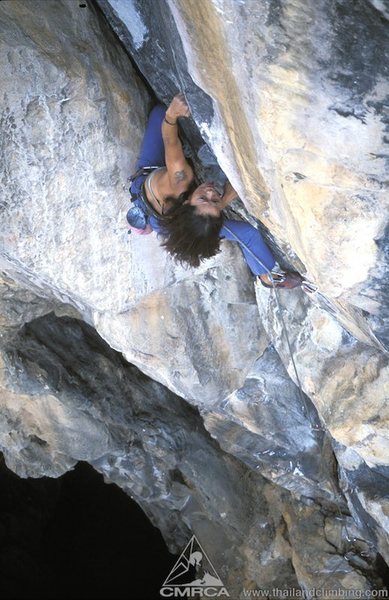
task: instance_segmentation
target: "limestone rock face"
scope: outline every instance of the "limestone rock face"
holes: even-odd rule
[[[2,413],[1,444],[7,465],[22,477],[58,476],[70,468],[79,460],[87,461],[103,474],[108,482],[115,482],[140,504],[150,519],[161,531],[170,549],[178,553],[186,543],[191,530],[203,541],[232,597],[238,597],[243,588],[276,586],[295,587],[312,584],[312,576],[324,578],[325,570],[338,559],[341,568],[334,571],[331,586],[342,588],[346,573],[350,584],[372,590],[372,577],[359,575],[333,549],[335,545],[341,551],[346,541],[339,530],[325,493],[318,492],[312,484],[309,491],[318,500],[298,502],[281,485],[288,484],[287,477],[276,478],[278,485],[268,483],[258,470],[222,450],[210,437],[197,410],[163,386],[146,377],[103,342],[92,328],[73,318],[56,316],[52,313],[35,319],[19,329],[9,330],[3,339]],[[332,547],[325,539],[323,513],[335,539]],[[314,562],[301,558],[308,531],[312,538],[303,553],[315,553]],[[371,555],[365,569],[371,569],[376,556]],[[323,478],[332,476],[324,465],[321,469]],[[310,471],[316,479],[318,470],[314,463]],[[269,438],[268,444],[273,446],[277,452],[278,444]],[[308,470],[302,463],[300,477]],[[351,556],[357,558],[359,553],[354,549]],[[311,450],[314,442],[305,444]],[[288,539],[292,533],[296,543]],[[327,449],[327,460],[332,460]]]
[[[119,218],[120,208],[128,199],[123,187],[130,165],[134,163],[147,108],[147,96],[124,53],[113,49],[110,62],[112,69],[104,68],[108,48],[99,44],[105,30],[109,40],[110,32],[103,28],[96,16],[91,23],[90,12],[80,8],[78,2],[59,3],[44,0],[35,3],[13,2],[1,6],[2,30],[2,150],[2,233],[3,259],[10,265],[32,274],[29,278],[44,291],[52,290],[61,298],[70,298],[81,307],[92,306],[107,309],[120,306],[128,295],[128,286],[121,285],[119,272],[128,272],[129,265],[125,231]],[[117,273],[117,278],[104,279],[97,264],[105,264],[109,273]],[[77,301],[74,294],[74,286],[78,288]],[[119,295],[112,293],[113,289],[120,290]]]
[[[318,587],[322,581],[336,589],[369,589],[383,584],[377,574],[377,551],[388,557],[385,487],[388,471],[385,401],[387,366],[384,301],[385,204],[383,199],[382,104],[386,61],[377,61],[378,43],[384,40],[380,3],[337,2],[176,0],[153,2],[110,0],[81,3],[76,0],[16,0],[0,4],[1,51],[1,231],[0,446],[8,466],[22,477],[59,476],[83,459],[134,497],[162,533],[170,549],[180,552],[193,530],[206,549],[234,598],[246,587]],[[117,34],[158,98],[167,103],[180,88],[185,90],[194,120],[183,123],[189,152],[195,154],[204,137],[243,199],[237,211],[254,222],[260,218],[277,258],[314,278],[324,293],[310,299],[300,291],[275,293],[255,285],[237,246],[223,241],[222,252],[196,270],[179,267],[166,256],[156,236],[128,236],[124,218],[130,200],[124,184],[133,170],[152,99],[113,32]]]
[[[343,469],[343,488],[347,493],[351,509],[380,540],[381,551],[387,555],[387,524],[384,516],[388,509],[385,477],[387,473],[388,447],[387,425],[388,419],[387,393],[388,387],[388,357],[371,347],[356,340],[342,328],[331,313],[314,304],[301,291],[289,296],[285,292],[278,294],[278,303],[257,287],[258,307],[269,336],[273,341],[278,353],[288,370],[290,377],[297,382],[296,373],[291,363],[290,344],[298,357],[298,376],[301,387],[310,398],[319,412],[322,425],[336,441],[334,448],[338,460]],[[366,501],[376,503],[381,507],[377,510],[366,510]],[[286,329],[279,336],[280,310]],[[309,426],[315,425],[313,420],[308,418]]]
[[[193,117],[251,212],[270,228],[284,252],[291,248],[303,264],[303,269],[327,295],[364,310],[367,322],[383,342],[387,343],[387,306],[385,286],[387,235],[387,196],[385,190],[386,123],[384,106],[387,93],[388,60],[381,60],[389,39],[385,21],[375,3],[338,1],[300,2],[295,0],[255,2],[171,0],[157,3],[147,12],[135,1],[133,8],[143,26],[143,37],[134,42],[137,30],[130,18],[120,19],[119,0],[98,0],[108,17],[161,98],[166,101],[180,88],[184,89],[191,106]],[[212,106],[204,97],[204,90],[212,99]],[[174,52],[169,47],[170,39],[175,39]]]
[[[387,293],[382,284],[387,268],[387,195],[385,186],[387,131],[385,104],[388,91],[388,60],[382,60],[382,53],[389,48],[387,24],[374,3],[339,0],[263,2],[204,1],[169,0],[188,60],[188,69],[195,82],[214,99],[215,116],[209,134],[217,155],[226,171],[235,170],[237,184],[250,211],[266,223],[280,240],[289,243],[304,265],[307,273],[326,294],[361,308],[371,314],[369,322],[378,335],[387,342]],[[231,153],[224,152],[216,145],[220,138],[220,120],[224,125]]]
[[[369,480],[377,481],[377,490],[351,506],[386,545],[382,526],[387,509],[380,480],[388,471],[387,356],[382,347],[387,344],[387,197],[385,193],[385,96],[388,92],[387,61],[380,60],[388,38],[381,4],[357,2],[276,2],[231,2],[167,0],[145,11],[139,2],[131,4],[144,31],[140,39],[132,21],[120,10],[121,0],[98,0],[104,13],[161,99],[167,103],[178,89],[184,90],[192,111],[192,116],[251,213],[271,230],[274,252],[317,283],[322,294],[309,300],[303,294],[282,292],[278,299],[259,287],[256,292],[261,321],[291,378],[300,385],[319,411],[321,424],[337,443],[338,459],[344,462],[344,481]],[[257,395],[263,396],[263,385],[253,384],[251,372],[244,386],[219,404],[217,414],[204,405],[205,423],[224,447],[253,463],[236,439],[248,432],[238,433],[243,421],[252,436],[250,396],[257,408]],[[374,498],[380,506],[371,522],[363,508]],[[285,320],[290,347],[281,321]],[[234,441],[225,439],[227,429]],[[259,434],[257,415],[254,430]],[[240,394],[246,401],[239,407]]]
[[[5,69],[2,91],[4,98],[4,129],[2,159],[4,182],[2,221],[3,260],[7,272],[28,280],[39,291],[74,305],[117,348],[156,379],[168,383],[178,391],[190,394],[193,387],[208,380],[209,393],[222,395],[243,384],[245,374],[258,355],[258,340],[261,336],[254,294],[247,276],[247,269],[236,249],[209,263],[205,269],[207,282],[190,271],[176,268],[161,249],[155,237],[147,239],[128,236],[124,217],[130,198],[123,188],[129,174],[133,171],[149,103],[147,95],[122,50],[113,46],[111,33],[94,11],[80,9],[78,2],[57,3],[43,0],[33,6],[23,2],[8,3],[3,10],[5,35],[3,48]],[[175,385],[165,353],[169,348],[169,340],[176,353],[178,338],[182,346],[175,375],[183,384]],[[198,329],[205,306],[214,307],[208,323]],[[238,332],[249,344],[232,351]],[[220,378],[214,385],[215,357],[220,366]],[[114,54],[108,64],[104,64],[105,53]],[[217,301],[212,298],[215,287],[219,289]],[[15,26],[17,21],[26,29],[22,32]],[[70,22],[69,29],[63,29],[63,22]],[[186,348],[192,348],[194,355],[187,354]],[[105,35],[107,39],[105,48],[101,42]],[[125,312],[136,303],[136,310]],[[198,342],[193,341],[195,328]],[[210,347],[209,338],[216,340]]]

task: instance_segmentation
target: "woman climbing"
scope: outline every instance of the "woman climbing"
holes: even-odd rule
[[[265,287],[294,288],[301,285],[302,279],[298,273],[272,272],[276,263],[274,258],[258,230],[248,223],[224,218],[223,209],[238,195],[229,182],[225,185],[223,195],[219,194],[211,182],[196,185],[192,168],[186,160],[178,133],[177,118],[188,117],[190,113],[189,108],[182,94],[177,94],[167,109],[162,105],[157,105],[151,111],[143,141],[135,175],[131,179],[132,208],[127,212],[127,219],[131,229],[142,234],[147,234],[154,230],[165,238],[162,244],[173,257],[180,262],[194,267],[198,266],[202,260],[213,256],[219,252],[221,239],[237,241],[253,274],[257,276]]]

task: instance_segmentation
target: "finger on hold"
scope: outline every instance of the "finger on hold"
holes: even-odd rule
[[[186,106],[187,106],[189,113],[190,111],[190,109],[188,101],[186,96],[183,92],[183,101],[184,101]]]
[[[185,104],[186,105],[188,106],[188,104],[186,96],[184,92],[181,92],[180,94],[180,98]]]

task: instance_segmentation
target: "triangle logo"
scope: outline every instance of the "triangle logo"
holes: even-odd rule
[[[212,596],[223,596],[228,597],[229,595],[213,565],[197,538],[194,534],[181,554],[164,582],[160,592],[163,597],[191,597],[207,595],[206,588],[212,589]]]

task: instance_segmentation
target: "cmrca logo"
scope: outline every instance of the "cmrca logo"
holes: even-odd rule
[[[201,597],[211,598],[220,597],[229,597],[228,593],[211,562],[196,537],[193,535],[169,574],[160,590],[160,595],[165,598],[178,597],[190,598]]]

